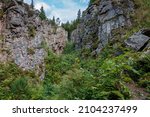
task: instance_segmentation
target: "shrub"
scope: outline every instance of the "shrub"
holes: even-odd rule
[[[37,99],[39,98],[41,99],[42,92],[39,87],[39,83],[42,86],[39,82],[37,78],[37,77],[34,72],[24,71],[23,71],[19,68],[13,63],[8,63],[4,64],[0,63],[0,99]],[[36,98],[35,97],[36,94]]]
[[[10,91],[14,94],[13,97],[13,99],[29,99],[28,94],[29,96],[29,91],[28,82],[27,78],[22,78],[24,77],[20,78],[19,78],[15,80],[11,83]]]
[[[73,42],[68,42],[68,44],[67,42],[63,52],[65,54],[70,54],[74,52],[75,52],[75,46]]]
[[[28,29],[28,33],[29,37],[35,37],[36,33],[36,30],[34,26],[29,26]]]
[[[93,3],[98,4],[100,0],[90,0],[89,5],[89,6],[93,4]]]
[[[4,14],[3,9],[0,9],[0,20],[2,20]]]
[[[28,48],[27,50],[28,54],[32,55],[35,54],[35,50],[32,48]]]

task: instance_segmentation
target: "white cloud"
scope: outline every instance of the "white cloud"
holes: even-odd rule
[[[35,8],[39,10],[41,10],[39,9],[43,6],[45,11],[51,10],[51,7],[47,4],[44,2],[39,2],[35,3]]]
[[[58,1],[60,0],[56,1],[59,3],[60,1],[60,5],[61,3],[63,7],[58,7],[57,5],[53,5],[47,4],[49,2],[45,2],[49,0],[34,0],[35,8],[39,10],[40,10],[41,6],[43,6],[48,18],[52,18],[54,15],[56,19],[57,18],[59,17],[63,23],[64,22],[65,22],[73,20],[77,17],[77,13],[80,8],[82,12],[84,9],[85,11],[86,6],[81,5],[78,3],[74,1],[76,0],[62,0]],[[90,1],[88,0],[79,0],[81,4],[82,2],[82,4],[85,3],[83,4],[87,3],[86,4]],[[26,2],[30,4],[31,2],[31,0],[23,0]]]

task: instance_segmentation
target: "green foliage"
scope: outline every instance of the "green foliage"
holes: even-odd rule
[[[33,26],[29,26],[28,29],[28,35],[31,37],[35,37],[36,33],[35,27]]]
[[[96,4],[97,4],[101,1],[99,0],[90,0],[89,2],[89,6],[90,6],[95,3]]]
[[[48,53],[48,55],[45,59],[45,65],[46,69],[45,74],[45,78],[42,82],[38,80],[36,75],[32,72],[27,71],[23,71],[14,64],[10,63],[6,64],[0,64],[0,99],[65,99],[84,99],[88,100],[95,99],[108,100],[106,99],[114,100],[118,100],[131,99],[132,95],[131,89],[127,88],[127,83],[134,83],[143,88],[150,94],[150,71],[149,73],[150,65],[150,56],[145,54],[142,52],[134,52],[127,48],[123,46],[122,41],[127,38],[142,27],[150,27],[149,16],[149,4],[149,0],[135,0],[138,9],[139,8],[133,17],[131,13],[132,19],[136,19],[133,24],[133,27],[129,29],[122,29],[125,33],[123,39],[117,38],[115,40],[115,44],[112,42],[104,48],[100,54],[95,58],[91,58],[91,52],[96,49],[99,42],[95,41],[93,44],[92,49],[88,49],[84,48],[80,51],[75,51],[74,44],[70,42],[66,44],[66,46],[62,55],[57,55],[48,50],[47,44],[43,41],[41,47],[45,49]],[[72,22],[67,22],[66,24],[62,24],[63,28],[69,32],[69,38],[71,33],[77,26],[79,22],[76,20]],[[29,34],[31,37],[35,37],[35,27],[29,27]],[[41,8],[40,16],[42,20],[46,19],[45,13],[43,8]],[[54,17],[52,21],[51,19],[52,26],[57,26],[55,19]],[[96,3],[100,0],[91,0],[90,4]],[[35,51],[29,49],[27,53],[32,53]],[[115,54],[119,51],[122,54]],[[0,35],[0,40],[4,40],[3,39]],[[87,22],[89,23],[88,26],[92,22]],[[94,33],[93,35],[95,40]],[[146,98],[149,99],[149,96]],[[79,12],[78,18],[80,14]]]
[[[150,80],[140,80],[139,83],[140,86],[145,88],[149,86],[150,86]]]
[[[72,30],[73,32],[77,27],[79,23],[79,20],[77,18],[76,20],[69,22],[69,21],[65,23],[61,23],[63,24],[61,25],[68,33],[68,39],[72,38],[71,37]]]
[[[71,39],[71,34],[76,28],[77,30],[77,27],[79,24],[81,20],[82,15],[81,17],[82,14],[80,9],[79,9],[77,14],[77,18],[74,20],[70,22],[68,20],[66,23],[62,23],[61,25],[68,33],[68,39]]]
[[[133,26],[133,28],[137,27],[148,28],[150,27],[150,19],[149,21],[150,16],[149,11],[150,13],[150,1],[148,0],[141,0],[143,1],[139,0],[134,0],[134,1],[136,8],[135,13],[132,18],[135,26]]]
[[[13,98],[16,99],[26,99],[26,96],[27,98],[29,94],[28,94],[30,91],[28,85],[27,79],[22,77],[17,79],[11,83],[10,91],[14,94],[16,95],[13,95]]]
[[[46,77],[44,80],[44,86],[46,87],[46,91],[45,91],[49,96],[46,97],[49,99],[101,99],[129,99],[131,96],[130,90],[126,87],[122,78],[122,74],[124,70],[128,70],[135,71],[130,65],[132,65],[130,61],[131,60],[125,60],[127,55],[116,57],[112,59],[108,59],[101,57],[94,59],[90,58],[86,59],[81,58],[79,53],[72,53],[76,51],[73,50],[72,44],[69,43],[64,50],[64,55],[60,56],[58,56],[50,52],[48,57],[46,60]]]
[[[51,25],[54,26],[56,25],[56,21],[54,15],[53,18],[51,21]]]
[[[126,82],[131,83],[129,82],[134,82],[145,88],[149,92],[149,74],[147,70],[149,69],[149,57],[143,55],[141,58],[140,53],[134,53],[130,51],[118,56],[114,56],[115,49],[108,47],[96,58],[84,58],[80,56],[80,52],[75,51],[72,43],[68,43],[65,48],[63,54],[58,56],[50,51],[48,51],[48,55],[45,59],[46,70],[45,74],[45,78],[42,82],[37,80],[35,74],[27,72],[25,73],[19,69],[16,65],[12,64],[1,64],[0,71],[0,99],[65,99],[63,100],[70,99],[84,99],[88,100],[93,99],[99,99],[104,100],[108,99],[112,100],[116,99],[118,100],[127,99],[131,99],[131,94],[130,89],[126,86]],[[141,67],[142,64],[145,67]]]
[[[0,9],[0,20],[1,20],[4,14],[3,9]]]
[[[4,39],[3,35],[0,35],[0,41],[1,43]]]
[[[69,54],[75,52],[74,43],[72,42],[68,42],[67,44],[66,42],[66,47],[64,49],[63,53],[65,54]]]
[[[80,21],[81,17],[81,11],[80,8],[77,14],[77,20]]]
[[[43,40],[41,43],[40,49],[41,48],[43,48],[47,53],[49,50],[49,48],[46,42]]]
[[[39,91],[39,87],[43,86],[41,85],[42,86],[37,85],[40,84],[37,78],[37,76],[35,76],[33,72],[27,72],[23,71],[16,66],[15,64],[11,63],[4,64],[0,63],[0,99],[14,99],[18,100],[27,99],[43,99],[41,95],[43,95],[41,91],[40,89]],[[36,94],[36,98],[35,96]]]
[[[41,19],[42,20],[46,20],[47,19],[43,6],[42,6],[40,10],[40,12],[39,16]]]
[[[131,99],[131,94],[130,89],[126,86],[126,82],[131,82],[135,81],[140,86],[146,88],[149,92],[149,74],[147,73],[149,68],[149,57],[146,56],[140,57],[138,53],[127,52],[119,56],[113,56],[115,50],[110,47],[103,50],[103,52],[98,57],[94,59],[89,57],[85,59],[80,56],[80,53],[75,51],[72,43],[68,43],[65,48],[63,54],[59,56],[49,51],[48,52],[48,56],[45,60],[46,70],[46,75],[44,81],[41,83],[32,79],[36,77],[36,76],[28,74],[30,73],[25,74],[19,69],[15,66],[11,64],[1,67],[0,74],[1,82],[0,91],[1,91],[0,95],[1,99],[88,99],[86,100],[95,99],[102,99],[100,100],[109,99]],[[142,64],[145,67],[141,67]]]
[[[91,4],[95,2],[97,0],[90,0],[89,4]]]
[[[32,48],[28,48],[27,51],[27,53],[31,55],[35,54],[35,50]]]

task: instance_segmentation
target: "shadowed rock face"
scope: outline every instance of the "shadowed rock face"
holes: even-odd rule
[[[67,40],[67,32],[61,27],[53,28],[49,22],[47,21],[42,21],[39,17],[39,12],[31,8],[26,4],[21,2],[23,1],[21,0],[17,0],[18,4],[14,4],[7,9],[6,8],[5,14],[0,22],[0,32],[2,36],[3,34],[3,41],[0,42],[0,62],[6,62],[10,60],[13,60],[17,65],[25,70],[27,70],[36,69],[37,75],[42,76],[39,78],[43,79],[45,70],[44,59],[47,54],[46,50],[45,52],[45,47],[47,47],[51,49],[56,53],[58,54],[62,53],[64,47]]]
[[[130,19],[129,14],[134,11],[133,6],[134,8],[133,2],[132,2],[129,0],[99,0],[99,1],[98,5],[94,5],[94,4],[89,7],[88,7],[86,11],[84,11],[82,19],[80,24],[76,30],[72,33],[72,39],[75,43],[77,48],[79,49],[85,47],[85,48],[89,48],[94,52],[98,54],[101,50],[109,41],[113,39],[113,30],[127,26],[131,26],[131,22]]]
[[[99,30],[99,35],[98,35],[100,40],[101,40],[103,46],[105,46],[112,37],[112,33],[111,35],[112,30],[122,27],[126,26],[130,26],[131,24],[130,19],[128,15],[128,13],[132,11],[133,10],[133,6],[130,6],[133,4],[128,0],[115,0],[117,1],[109,0],[101,0],[99,10],[99,19],[98,19],[100,23]]]

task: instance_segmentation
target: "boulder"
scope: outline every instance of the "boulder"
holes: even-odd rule
[[[144,29],[140,31],[131,36],[130,38],[125,41],[126,46],[127,46],[137,51],[142,51],[145,47],[146,49],[146,45],[147,46],[150,39],[150,29]]]

